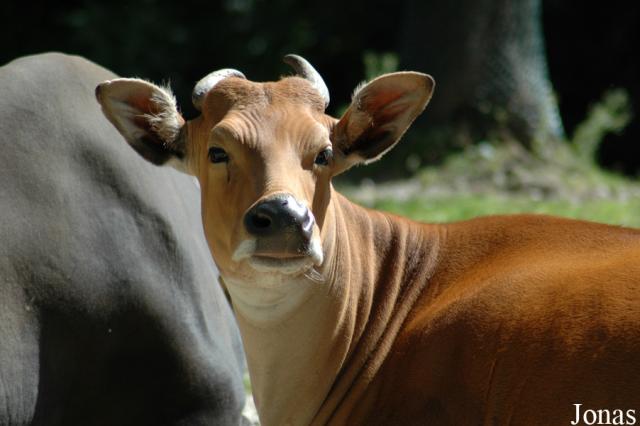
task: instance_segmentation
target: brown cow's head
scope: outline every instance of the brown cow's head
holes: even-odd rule
[[[260,274],[299,274],[323,262],[323,229],[331,199],[331,178],[356,164],[374,161],[395,145],[404,132],[425,107],[432,94],[434,83],[430,76],[414,72],[401,72],[383,75],[356,89],[351,105],[341,119],[337,120],[323,113],[329,101],[327,89],[318,73],[302,58],[290,54],[286,59],[300,75],[284,78],[277,82],[257,83],[249,81],[237,70],[223,70],[210,74],[197,84],[193,94],[194,104],[203,114],[188,123],[179,114],[171,91],[137,79],[120,79],[104,82],[95,91],[106,116],[118,129],[133,148],[154,164],[169,164],[197,178],[201,187],[203,224],[210,248],[223,276],[241,279]]]

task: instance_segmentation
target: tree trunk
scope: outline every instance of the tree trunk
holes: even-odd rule
[[[447,126],[454,131],[447,136],[466,136],[457,140],[467,143],[485,139],[514,139],[528,147],[535,141],[544,144],[551,139],[563,137],[563,127],[548,74],[541,20],[541,0],[452,0],[445,2],[418,0],[407,0],[400,48],[401,68],[420,70],[432,74],[437,82],[435,94],[426,114],[428,118],[416,124],[426,130]]]

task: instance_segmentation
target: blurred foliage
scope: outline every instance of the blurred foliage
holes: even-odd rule
[[[485,141],[471,146],[454,156],[450,156],[442,165],[422,167],[413,179],[402,181],[379,182],[375,185],[371,180],[363,179],[356,186],[357,190],[351,191],[362,202],[369,205],[379,199],[397,199],[402,200],[417,196],[429,197],[456,194],[504,194],[526,197],[533,200],[547,200],[562,199],[578,203],[584,201],[603,199],[615,199],[623,201],[633,198],[640,198],[640,184],[628,180],[620,176],[604,170],[590,162],[582,161],[568,144],[557,145],[554,156],[543,159],[516,143],[496,144]],[[353,183],[343,182],[342,186],[349,190]]]
[[[177,2],[158,0],[115,0],[108,2],[85,0],[64,0],[53,2],[37,0],[30,2],[1,2],[0,14],[7,18],[2,33],[4,40],[16,40],[0,49],[0,59],[3,63],[22,55],[50,50],[58,50],[82,55],[124,76],[137,76],[156,81],[170,81],[181,107],[189,118],[196,114],[190,103],[190,93],[195,82],[214,69],[230,67],[240,69],[249,79],[267,81],[292,72],[281,60],[286,53],[302,54],[321,72],[331,90],[333,100],[329,112],[335,113],[335,107],[348,101],[351,91],[365,76],[362,54],[366,50],[388,52],[396,48],[401,8],[391,0],[371,0],[304,2],[289,0],[226,0],[211,2],[188,0]]]
[[[186,118],[196,115],[190,103],[190,93],[195,82],[215,68],[236,67],[253,80],[272,80],[291,72],[281,61],[284,54],[295,52],[307,57],[325,78],[333,97],[328,113],[339,115],[357,84],[378,74],[395,70],[403,60],[396,53],[405,42],[405,21],[414,11],[408,9],[409,1],[371,0],[304,2],[289,0],[222,0],[214,2],[150,0],[101,2],[94,0],[34,0],[30,2],[5,1],[0,3],[0,14],[3,18],[1,63],[23,55],[55,50],[82,55],[124,76],[136,76],[159,82],[170,81]],[[593,158],[594,152],[604,152],[608,164],[632,174],[640,166],[638,121],[633,121],[620,133],[612,132],[609,125],[591,125],[578,130],[575,126],[585,117],[587,106],[611,84],[628,89],[630,106],[637,108],[639,93],[637,42],[639,4],[612,0],[605,9],[585,4],[576,10],[569,1],[544,1],[544,22],[551,75],[568,131],[575,133],[575,142],[584,156]],[[409,131],[403,142],[381,162],[349,173],[356,180],[371,174],[388,179],[409,176],[426,165],[444,162],[449,154],[462,152],[472,145],[483,142],[465,137],[466,132],[444,127],[427,131]],[[486,111],[488,121],[508,120],[503,110]],[[418,120],[416,128],[429,127],[428,109]],[[507,139],[498,131],[486,138],[491,143]],[[449,95],[437,89],[434,97],[445,97]],[[605,150],[595,149],[602,138]],[[418,44],[429,40],[411,40]],[[592,121],[602,123],[602,117]]]
[[[631,110],[630,98],[626,90],[622,89],[613,89],[607,91],[603,94],[602,99],[590,108],[585,120],[576,127],[571,143],[573,148],[578,156],[584,161],[596,163],[598,149],[608,133],[621,133],[630,122],[632,118],[633,114]]]
[[[399,62],[398,55],[392,52],[386,52],[380,53],[372,50],[368,50],[363,53],[363,60],[365,76],[365,80],[371,80],[380,75],[397,71]]]
[[[375,182],[369,179],[363,179],[357,184],[343,181],[336,184],[339,190],[355,201],[369,207],[384,210],[426,222],[443,222],[463,220],[482,215],[522,213],[526,212],[556,215],[619,225],[640,227],[640,183],[629,180],[621,176],[602,170],[599,166],[576,155],[572,145],[566,144],[557,146],[555,157],[544,160],[518,144],[495,144],[486,141],[470,146],[457,155],[451,156],[440,166],[423,167],[414,178],[388,182]]]

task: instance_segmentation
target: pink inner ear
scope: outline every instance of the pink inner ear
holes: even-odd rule
[[[142,116],[144,114],[149,114],[153,115],[158,113],[159,111],[158,105],[151,101],[149,93],[135,93],[126,98],[126,103],[139,112],[139,114],[135,115],[132,120],[135,125],[146,132],[151,139],[155,140],[159,140],[153,131],[149,122],[149,121]]]
[[[151,128],[149,122],[143,117],[139,115],[138,115],[134,117],[133,118],[133,122],[137,127],[146,131],[146,132],[150,132]]]
[[[366,97],[364,109],[373,117],[373,122],[377,125],[384,124],[397,118],[402,113],[407,109],[407,102],[398,101],[407,94],[405,91],[395,90],[386,90]]]
[[[143,114],[158,114],[158,108],[150,99],[150,94],[134,94],[130,96],[125,101],[134,108],[138,110]]]
[[[395,103],[397,104],[390,105],[384,108],[374,115],[374,121],[377,123],[387,123],[396,119],[403,113],[407,110],[407,104],[402,102]]]
[[[151,101],[148,95],[144,94],[133,94],[126,99],[126,102],[140,113],[131,118],[136,127],[145,131],[146,136],[145,137],[147,140],[157,144],[161,144],[163,143],[157,134],[153,130],[148,120],[142,114],[157,114],[158,108],[156,104]]]

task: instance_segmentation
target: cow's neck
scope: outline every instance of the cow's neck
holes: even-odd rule
[[[426,283],[424,279],[434,266],[437,248],[437,236],[426,227],[377,212],[371,212],[353,204],[334,191],[323,228],[325,262],[318,271],[325,281],[317,281],[314,275],[283,280],[281,275],[273,283],[267,282],[259,291],[248,283],[228,282],[245,346],[257,406],[263,423],[267,425],[304,424],[324,424],[339,413],[350,411],[376,372],[408,311]]]

